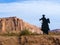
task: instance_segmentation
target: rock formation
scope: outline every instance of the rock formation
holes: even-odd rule
[[[40,28],[34,25],[32,25],[26,22],[24,22],[24,27],[28,29],[30,29],[28,30],[34,33],[43,34],[43,33],[40,29]]]
[[[16,17],[9,17],[5,18],[0,18],[0,32],[15,32],[13,31],[18,32],[20,31],[25,29],[23,28],[28,28],[30,30],[28,31],[35,32],[41,34],[42,34],[42,30],[41,32],[40,28],[38,28],[38,27],[25,22],[23,20]]]

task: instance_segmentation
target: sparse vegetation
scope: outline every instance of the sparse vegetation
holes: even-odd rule
[[[6,30],[6,32],[2,32],[1,31],[0,36],[18,36],[20,34],[15,31],[12,31]]]
[[[32,35],[28,36],[22,36],[22,41],[21,39],[22,43],[22,44],[27,45],[60,45],[60,39],[59,38],[60,36],[55,35],[57,36],[53,35],[37,35],[39,36],[35,35],[34,36]]]
[[[12,33],[6,33],[0,34],[0,36],[19,36],[19,33],[15,33],[11,32]]]
[[[28,29],[25,28],[25,29],[21,31],[20,35],[31,35],[32,32],[28,31],[30,30]]]
[[[11,44],[12,45],[14,44],[14,45],[18,45],[19,44],[19,45],[60,45],[60,35],[59,36],[58,35],[45,35],[45,34],[44,35],[35,35],[35,34],[34,35],[31,35],[30,31],[29,33],[25,33],[25,31],[28,32],[28,29],[23,30],[24,31],[24,33],[23,33],[24,35],[21,36],[17,36],[15,33],[4,34],[6,35],[0,36],[0,40],[3,40],[1,41],[3,43],[2,45],[8,45]],[[27,30],[27,31],[26,30]],[[15,36],[14,36],[15,35]],[[2,38],[3,37],[3,38]]]

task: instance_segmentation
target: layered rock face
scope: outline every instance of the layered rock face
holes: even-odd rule
[[[24,22],[23,24],[23,20],[15,17],[9,17],[7,18],[0,18],[0,31],[4,32],[7,31],[16,31],[23,30],[24,27],[23,26]]]
[[[8,32],[15,31],[17,32],[18,31],[24,30],[24,28],[28,28],[31,32],[36,32],[42,34],[42,32],[38,27],[25,22],[23,20],[16,17],[8,17],[6,18],[0,18],[0,32],[3,32],[10,31]]]

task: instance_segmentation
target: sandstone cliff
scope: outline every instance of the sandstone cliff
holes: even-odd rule
[[[24,28],[23,25],[23,20],[15,17],[9,17],[7,18],[0,18],[0,31],[4,32],[9,31],[18,31],[23,29]]]
[[[36,26],[35,26],[23,21],[23,20],[16,17],[9,17],[5,18],[0,18],[0,32],[18,32],[25,29],[26,28],[30,29],[29,30],[29,31],[34,32],[41,34],[44,33],[39,29],[41,28],[39,28]]]

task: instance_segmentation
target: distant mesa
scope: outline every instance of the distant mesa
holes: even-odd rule
[[[51,32],[60,32],[60,29],[53,29],[55,30],[51,30]]]
[[[50,34],[59,35],[60,35],[60,29],[53,29],[55,30],[50,30]]]
[[[23,20],[16,17],[8,17],[4,18],[0,18],[0,32],[8,32],[6,31],[13,32],[18,32],[25,29],[26,28],[30,29],[28,30],[34,33],[35,32],[39,34],[40,34],[44,33],[40,30],[40,28],[34,25],[32,25],[24,21]]]

